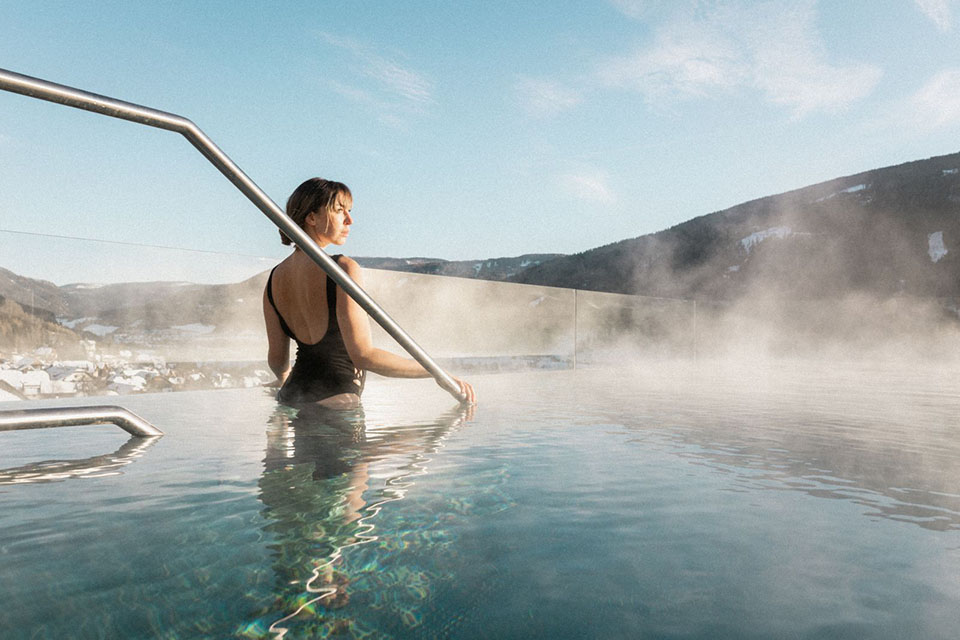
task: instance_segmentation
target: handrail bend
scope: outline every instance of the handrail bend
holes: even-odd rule
[[[390,335],[437,380],[438,384],[462,403],[466,398],[453,378],[447,373],[331,258],[295,223],[193,122],[181,116],[73,88],[6,70],[0,68],[0,89],[40,99],[180,133],[195,147],[278,227],[315,262]]]
[[[94,406],[40,408],[0,412],[0,432],[5,431],[110,423],[117,425],[132,435],[138,437],[155,437],[164,435],[162,431],[136,414],[120,406],[100,405]]]

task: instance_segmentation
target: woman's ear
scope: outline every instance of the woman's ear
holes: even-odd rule
[[[316,234],[320,235],[327,233],[329,224],[329,214],[325,211],[308,213],[304,220],[305,220],[305,229],[311,226]]]

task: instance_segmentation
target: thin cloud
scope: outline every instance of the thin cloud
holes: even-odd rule
[[[907,112],[913,116],[917,125],[927,129],[933,129],[960,124],[960,69],[952,69],[939,72],[934,76],[918,91],[907,100]]]
[[[913,0],[922,13],[928,17],[936,26],[941,32],[949,32],[952,28],[952,0]]]
[[[555,114],[573,107],[583,101],[579,93],[558,83],[547,80],[522,77],[516,82],[515,89],[525,109],[534,116],[547,116]]]
[[[616,198],[612,190],[607,183],[607,178],[602,172],[595,170],[584,172],[563,174],[556,179],[561,190],[568,195],[578,199],[605,204],[611,204],[615,202]]]
[[[707,96],[719,91],[725,91],[742,84],[748,71],[742,55],[737,49],[734,42],[718,31],[705,25],[688,24],[671,26],[660,30],[652,47],[638,51],[629,56],[612,59],[600,66],[597,76],[601,84],[638,91],[651,101],[658,102],[665,99],[681,99]]]
[[[649,19],[670,10],[675,4],[675,0],[610,0],[610,4],[623,14],[635,20],[644,20]]]
[[[797,4],[792,10],[783,11],[781,6],[768,6],[757,18],[749,46],[754,84],[772,102],[792,109],[797,117],[816,111],[834,111],[839,110],[867,96],[879,82],[882,73],[879,68],[865,64],[834,65],[829,62],[821,40],[816,31],[816,13],[812,2]]]
[[[420,74],[379,56],[369,55],[366,60],[366,72],[368,76],[376,80],[390,91],[403,98],[414,103],[427,104],[433,102],[432,93],[432,83]]]
[[[380,121],[391,126],[404,126],[407,116],[424,113],[435,102],[433,82],[423,74],[377,52],[369,46],[352,39],[324,32],[318,35],[324,42],[348,54],[350,59],[349,69],[352,75],[347,79],[334,79],[329,82],[334,91],[343,97],[376,112]]]
[[[699,11],[682,11],[656,30],[652,44],[627,56],[612,59],[601,65],[596,75],[598,82],[607,86],[636,90],[652,103],[710,97],[745,89],[756,89],[767,101],[790,109],[797,118],[815,111],[833,111],[841,109],[868,95],[879,81],[882,72],[874,66],[859,63],[837,64],[830,62],[816,27],[815,3],[808,0],[786,7],[781,3],[716,2]]]
[[[921,86],[911,94],[888,102],[881,106],[876,116],[864,122],[866,135],[875,136],[896,136],[899,140],[930,135],[943,135],[943,132],[951,127],[960,127],[960,67],[938,71]]]
[[[330,81],[329,88],[339,95],[347,99],[360,104],[373,105],[377,104],[377,100],[368,92],[364,90],[354,86],[344,84],[338,81]]]

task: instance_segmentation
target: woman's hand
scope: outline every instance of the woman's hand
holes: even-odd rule
[[[279,377],[273,381],[265,384],[262,386],[269,388],[281,388],[287,376],[285,375],[281,378]]]
[[[464,402],[472,405],[476,404],[476,395],[472,385],[454,376],[453,379],[457,384],[460,390],[460,393],[465,397]]]

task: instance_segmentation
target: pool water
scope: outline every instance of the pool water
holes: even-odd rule
[[[639,369],[530,372],[475,377],[482,404],[473,412],[460,411],[432,382],[372,379],[358,413],[298,412],[278,407],[264,389],[130,396],[121,402],[167,432],[155,442],[131,441],[114,426],[0,433],[0,633],[5,638],[315,638],[955,638],[960,624],[960,383],[956,370],[781,363],[742,369],[704,363]]]

